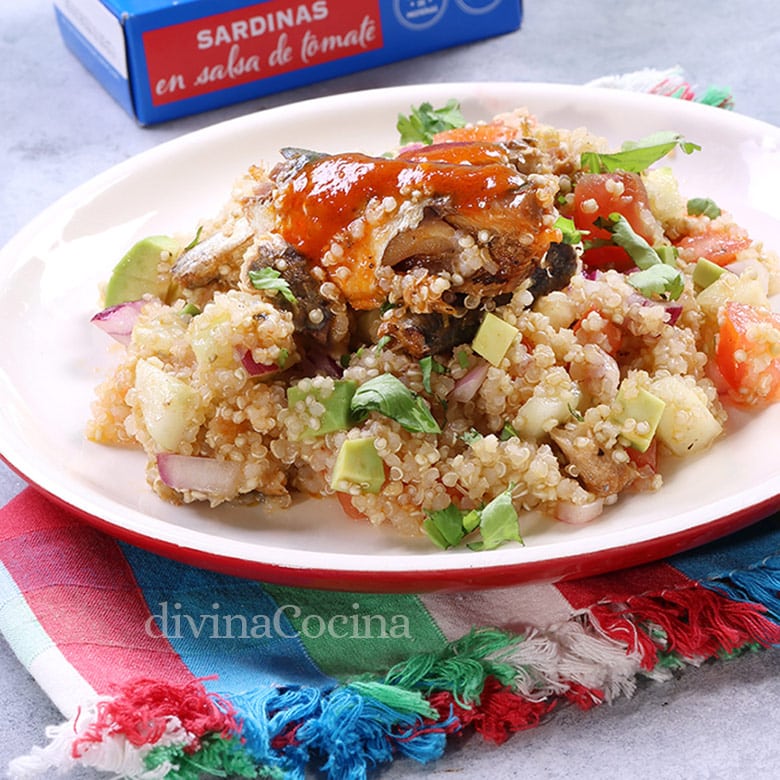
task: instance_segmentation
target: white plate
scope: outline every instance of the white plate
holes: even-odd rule
[[[223,571],[291,584],[362,590],[461,588],[592,574],[658,558],[720,536],[778,509],[780,492],[780,404],[757,414],[733,414],[726,439],[705,455],[666,472],[666,485],[658,494],[626,497],[590,526],[574,527],[530,518],[521,525],[527,546],[509,545],[493,552],[435,551],[423,540],[408,541],[388,531],[347,520],[333,501],[302,500],[285,513],[267,514],[260,508],[173,507],[158,499],[145,484],[143,454],[95,445],[82,436],[96,384],[111,363],[106,338],[88,321],[99,306],[98,288],[126,247],[147,234],[189,231],[226,201],[232,181],[252,163],[277,159],[280,146],[294,146],[333,152],[358,149],[377,154],[397,144],[396,115],[425,100],[437,105],[457,97],[468,119],[488,118],[500,111],[526,105],[544,121],[564,128],[586,127],[617,144],[660,130],[673,130],[702,145],[703,151],[673,162],[684,196],[712,196],[766,245],[780,249],[780,129],[722,110],[661,97],[561,85],[471,83],[405,87],[336,96],[265,111],[220,124],[164,144],[107,171],[60,200],[19,233],[0,254],[0,327],[5,337],[0,356],[0,453],[27,480],[113,535],[181,560]]]

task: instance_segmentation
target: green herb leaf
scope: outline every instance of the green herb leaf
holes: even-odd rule
[[[259,270],[250,270],[248,275],[251,282],[255,289],[262,290],[277,291],[290,303],[295,303],[296,299],[287,281],[281,277],[281,273],[275,269],[270,267],[266,267]]]
[[[464,531],[468,534],[474,531],[479,526],[481,518],[481,514],[479,510],[474,509],[466,513],[462,520],[462,524]]]
[[[473,427],[460,435],[461,440],[470,446],[477,441],[483,438],[482,434]]]
[[[280,369],[284,369],[285,366],[289,357],[289,351],[285,348],[280,348],[277,363]]]
[[[381,305],[379,309],[380,313],[383,314],[398,307],[398,304],[392,302],[386,299]]]
[[[705,216],[711,219],[715,219],[721,215],[721,210],[715,202],[709,198],[693,198],[687,201],[687,213],[692,216]]]
[[[444,374],[447,373],[447,368],[443,365],[434,360],[432,356],[427,356],[419,361],[422,374],[422,381],[424,389],[429,393],[432,393],[431,381],[432,373]]]
[[[195,304],[191,302],[187,302],[181,310],[181,314],[184,315],[194,317],[201,313],[201,309]]]
[[[479,528],[483,540],[469,545],[471,550],[493,550],[508,541],[523,542],[518,525],[518,516],[512,501],[512,485],[490,502],[481,510]]]
[[[201,234],[204,226],[199,226],[194,237],[190,243],[186,246],[185,246],[183,251],[188,251],[193,248],[199,243]]]
[[[673,300],[678,299],[684,290],[684,281],[680,271],[666,264],[659,264],[628,275],[627,282],[645,296],[649,298],[655,294]]]
[[[375,354],[379,354],[384,348],[392,339],[393,337],[389,335],[385,335],[380,338],[377,342],[374,349]]]
[[[583,170],[595,173],[607,173],[617,171],[633,172],[640,173],[678,147],[687,155],[702,149],[699,145],[685,140],[682,135],[672,132],[662,131],[646,137],[636,142],[627,141],[623,144],[620,152],[608,153],[586,152],[581,155],[580,164]]]
[[[411,112],[407,117],[399,113],[396,127],[400,135],[400,145],[419,142],[426,144],[432,143],[435,134],[446,130],[463,127],[466,123],[457,100],[451,98],[443,108],[433,108],[432,104],[426,102],[417,107],[412,107]]]
[[[609,218],[612,225],[606,224],[612,235],[613,242],[626,250],[638,268],[645,269],[662,262],[660,257],[644,238],[635,232],[628,221],[620,214],[612,213]]]
[[[464,526],[464,513],[456,505],[451,503],[447,508],[427,513],[426,518],[423,523],[423,528],[435,543],[443,549],[447,549],[458,545],[464,537],[466,533]]]
[[[678,254],[677,248],[671,245],[658,245],[653,248],[658,255],[662,263],[676,268]]]
[[[648,298],[657,295],[673,300],[679,298],[684,288],[684,280],[681,272],[675,267],[664,262],[655,249],[648,244],[646,240],[635,232],[628,221],[621,214],[611,213],[608,220],[597,220],[598,226],[610,230],[614,243],[626,250],[640,271],[628,274],[627,281],[636,289]],[[668,258],[674,261],[674,257]]]
[[[500,441],[506,441],[512,438],[518,438],[519,436],[518,432],[514,428],[511,424],[507,422],[503,427],[500,436]]]
[[[458,545],[468,535],[478,530],[481,538],[468,545],[469,549],[477,551],[494,549],[509,541],[523,542],[518,525],[518,516],[512,501],[513,486],[511,485],[481,509],[463,510],[451,503],[446,509],[426,512],[426,519],[423,523],[423,528],[432,540],[444,550]]]
[[[394,420],[410,432],[431,433],[438,434],[441,430],[424,399],[413,392],[396,377],[390,374],[381,374],[359,386],[351,400],[351,412],[357,416],[363,416],[372,411],[378,412]]]
[[[573,220],[559,215],[554,226],[562,232],[563,236],[563,242],[567,244],[574,245],[581,243],[582,239],[582,234],[575,226]]]
[[[469,359],[468,352],[464,349],[460,349],[456,354],[456,358],[461,369],[466,369],[469,364]]]

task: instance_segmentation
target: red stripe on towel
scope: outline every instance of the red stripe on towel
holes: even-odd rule
[[[110,538],[82,523],[29,488],[20,494],[0,511],[0,557],[44,630],[79,673],[101,694],[111,693],[114,686],[141,675],[179,685],[189,683],[194,677],[167,640],[159,635],[150,621],[150,612],[119,546]],[[49,557],[39,558],[42,548],[50,551]]]

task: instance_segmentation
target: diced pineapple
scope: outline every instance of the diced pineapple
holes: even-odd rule
[[[642,176],[647,192],[651,210],[656,219],[665,226],[686,216],[687,210],[686,202],[680,194],[677,181],[670,167],[661,167],[646,171]]]
[[[721,306],[730,301],[734,301],[764,308],[769,306],[767,295],[761,281],[753,274],[747,273],[740,275],[729,272],[725,272],[697,295],[697,302],[708,320],[714,321]]]
[[[550,396],[541,392],[536,393],[523,403],[513,421],[513,427],[521,437],[532,439],[538,439],[563,422],[569,419],[580,400],[580,393],[576,385],[574,385],[557,395]]]
[[[149,434],[158,448],[165,451],[176,451],[182,443],[191,441],[197,432],[198,425],[195,421],[200,411],[201,397],[197,391],[180,379],[166,372],[162,367],[152,360],[142,359],[136,364],[135,388],[137,400],[143,422]]]
[[[659,440],[677,456],[683,456],[706,450],[722,432],[722,426],[709,409],[706,394],[693,383],[678,375],[669,375],[656,378],[650,384],[649,391],[664,402],[665,406],[657,427],[656,434]]]
[[[229,369],[235,367],[236,361],[232,340],[229,338],[231,325],[229,312],[220,310],[213,303],[201,314],[193,319],[190,325],[190,341],[198,364],[201,370]]]

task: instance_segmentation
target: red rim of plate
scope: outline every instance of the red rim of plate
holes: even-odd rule
[[[717,519],[675,532],[642,541],[591,552],[527,562],[488,567],[471,567],[467,569],[383,571],[359,569],[333,569],[287,566],[215,554],[150,537],[115,524],[71,504],[45,488],[32,482],[1,455],[2,460],[34,489],[87,524],[117,539],[166,558],[223,574],[288,586],[326,590],[380,593],[406,593],[440,591],[457,591],[541,582],[557,582],[602,574],[654,562],[666,557],[685,552],[741,530],[780,511],[780,494],[770,497]]]

